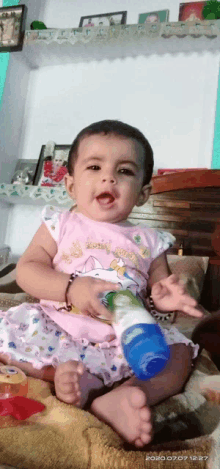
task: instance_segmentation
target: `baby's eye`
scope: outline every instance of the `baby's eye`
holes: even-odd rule
[[[99,169],[101,168],[97,165],[93,165],[89,167],[86,169],[90,169],[94,170],[94,168],[96,168],[95,170],[97,170],[97,168]]]
[[[119,170],[123,172],[123,174],[130,175],[134,175],[133,171],[129,169],[125,168],[123,168]]]

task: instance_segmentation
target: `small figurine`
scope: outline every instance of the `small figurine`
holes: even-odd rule
[[[14,417],[18,420],[23,420],[29,417],[33,414],[40,412],[44,410],[45,406],[39,402],[32,399],[27,398],[28,388],[28,381],[26,376],[24,372],[18,368],[14,366],[5,365],[0,367],[0,416],[10,415]]]

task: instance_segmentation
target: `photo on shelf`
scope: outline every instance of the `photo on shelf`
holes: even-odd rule
[[[35,175],[38,162],[38,160],[36,159],[18,159],[14,173],[14,174],[11,180],[11,184],[33,185]]]
[[[86,27],[88,28],[96,26],[96,27],[101,26],[111,26],[115,25],[126,24],[127,12],[128,11],[121,11],[119,12],[109,13],[97,15],[90,15],[81,17],[79,25],[79,27]]]
[[[47,144],[42,146],[39,158],[35,176],[34,181],[34,185],[51,187],[60,187],[65,186],[64,179],[65,174],[68,172],[67,167],[68,156],[71,145],[58,145],[51,141],[50,140]]]
[[[168,22],[169,20],[169,10],[162,10],[160,11],[155,11],[147,13],[143,13],[139,15],[138,22],[140,24],[146,24],[151,23],[149,24],[163,22]]]
[[[179,12],[179,16],[178,21],[194,21],[198,20],[200,21],[205,19],[203,14],[203,10],[206,5],[206,1],[205,1],[194,2],[180,3]]]
[[[20,51],[22,50],[25,30],[25,22],[27,13],[27,9],[26,5],[17,5],[19,6],[1,7],[0,10],[0,52],[9,52]]]

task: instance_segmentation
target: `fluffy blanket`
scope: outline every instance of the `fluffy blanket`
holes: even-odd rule
[[[194,459],[197,468],[205,468],[216,469],[220,467],[219,452],[220,428],[220,408],[210,403],[198,392],[200,379],[205,375],[219,373],[205,351],[200,357],[196,367],[183,393],[168,399],[163,403],[153,408],[153,415],[155,434],[153,442],[147,447],[140,451],[127,444],[107,425],[99,420],[88,412],[61,402],[55,396],[52,384],[28,377],[29,385],[28,397],[42,402],[45,406],[44,411],[34,415],[23,421],[18,421],[10,416],[0,417],[0,463],[10,465],[16,468],[35,469],[105,469],[109,468],[114,469],[135,467],[135,469],[156,468],[171,468],[175,459],[175,467],[191,468]]]
[[[152,409],[155,435],[152,443],[141,450],[137,449],[127,444],[106,424],[100,421],[88,412],[61,402],[56,398],[52,384],[28,377],[29,387],[28,397],[43,403],[46,407],[41,413],[35,414],[23,421],[18,421],[10,416],[0,417],[0,469],[11,466],[17,469],[110,469],[121,469],[127,468],[144,469],[149,468],[164,469],[176,468],[191,469],[194,460],[196,468],[220,469],[220,408],[208,402],[199,392],[200,388],[199,383],[203,377],[209,375],[220,374],[207,353],[203,351],[187,384],[183,393],[168,399]],[[14,304],[4,304],[7,299],[4,295],[0,309],[7,308],[28,299],[19,297],[13,298]],[[185,330],[188,326],[185,321]]]

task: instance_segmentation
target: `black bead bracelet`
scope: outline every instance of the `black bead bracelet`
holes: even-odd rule
[[[70,287],[75,278],[79,276],[73,273],[70,276],[67,286],[65,293],[66,310],[69,311],[71,311],[72,305],[68,303],[67,295]]]
[[[160,312],[155,309],[155,305],[152,297],[150,294],[149,299],[150,313],[159,321],[166,321],[171,318],[171,317],[175,312],[164,313]]]

